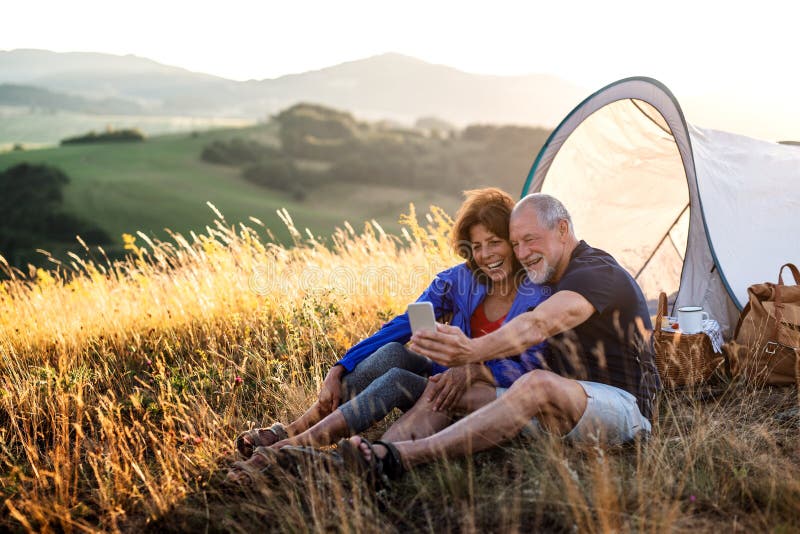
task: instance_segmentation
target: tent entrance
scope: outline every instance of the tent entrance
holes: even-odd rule
[[[662,114],[644,100],[627,98],[609,103],[582,119],[564,140],[551,162],[540,191],[561,199],[571,212],[577,236],[593,246],[607,251],[636,278],[649,302],[653,307],[661,290],[672,296],[678,290],[686,251],[689,222],[689,193],[684,165],[672,132]]]

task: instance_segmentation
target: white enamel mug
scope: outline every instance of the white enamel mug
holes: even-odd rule
[[[691,334],[698,333],[703,331],[703,321],[709,319],[708,313],[704,311],[701,306],[686,306],[684,307],[678,308],[678,317],[679,329],[682,333]]]

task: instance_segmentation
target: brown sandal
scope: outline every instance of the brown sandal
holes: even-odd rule
[[[361,475],[368,485],[376,489],[390,487],[390,481],[399,479],[405,472],[400,455],[394,444],[382,441],[371,442],[361,436],[361,440],[372,452],[370,460],[365,458],[359,446],[354,444],[348,439],[343,439],[336,446],[342,459],[344,466],[356,474]],[[374,449],[374,445],[381,445],[387,450],[387,454],[379,459]]]
[[[235,441],[235,446],[240,455],[246,459],[250,458],[257,447],[269,447],[275,443],[289,438],[286,428],[280,423],[275,423],[267,428],[254,428],[240,434]]]
[[[244,461],[237,461],[232,464],[225,479],[225,483],[229,485],[251,487],[264,482],[268,479],[265,476],[277,459],[278,451],[268,447],[258,446],[253,452],[250,460]],[[261,456],[265,462],[264,466],[259,467],[253,464],[252,459],[256,456]],[[244,479],[237,475],[245,475]]]

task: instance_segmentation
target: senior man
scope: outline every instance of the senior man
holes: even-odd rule
[[[357,435],[350,439],[370,465],[395,476],[412,466],[444,457],[456,457],[491,448],[519,434],[524,429],[554,433],[574,442],[621,444],[651,430],[652,401],[661,384],[654,364],[651,337],[652,326],[644,297],[635,280],[609,254],[575,238],[569,213],[558,199],[544,194],[532,194],[519,201],[511,215],[510,236],[515,253],[533,282],[553,284],[556,293],[534,309],[513,319],[495,332],[472,340],[456,328],[438,324],[438,332],[420,332],[412,337],[410,348],[446,366],[480,362],[519,353],[525,348],[547,340],[550,346],[543,358],[544,369],[525,374],[509,390],[498,390],[498,399],[433,435],[392,443],[392,429],[374,446]],[[422,423],[434,410],[425,396],[395,424],[405,428],[430,428]]]

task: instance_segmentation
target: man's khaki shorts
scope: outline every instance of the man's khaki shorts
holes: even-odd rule
[[[632,441],[638,434],[648,435],[651,431],[651,422],[641,414],[634,396],[628,392],[613,386],[596,382],[578,381],[587,395],[587,407],[577,424],[564,438],[579,443],[603,443],[609,445],[616,445]],[[535,417],[522,433],[533,435],[546,432]],[[498,397],[506,392],[508,388],[496,388]]]

